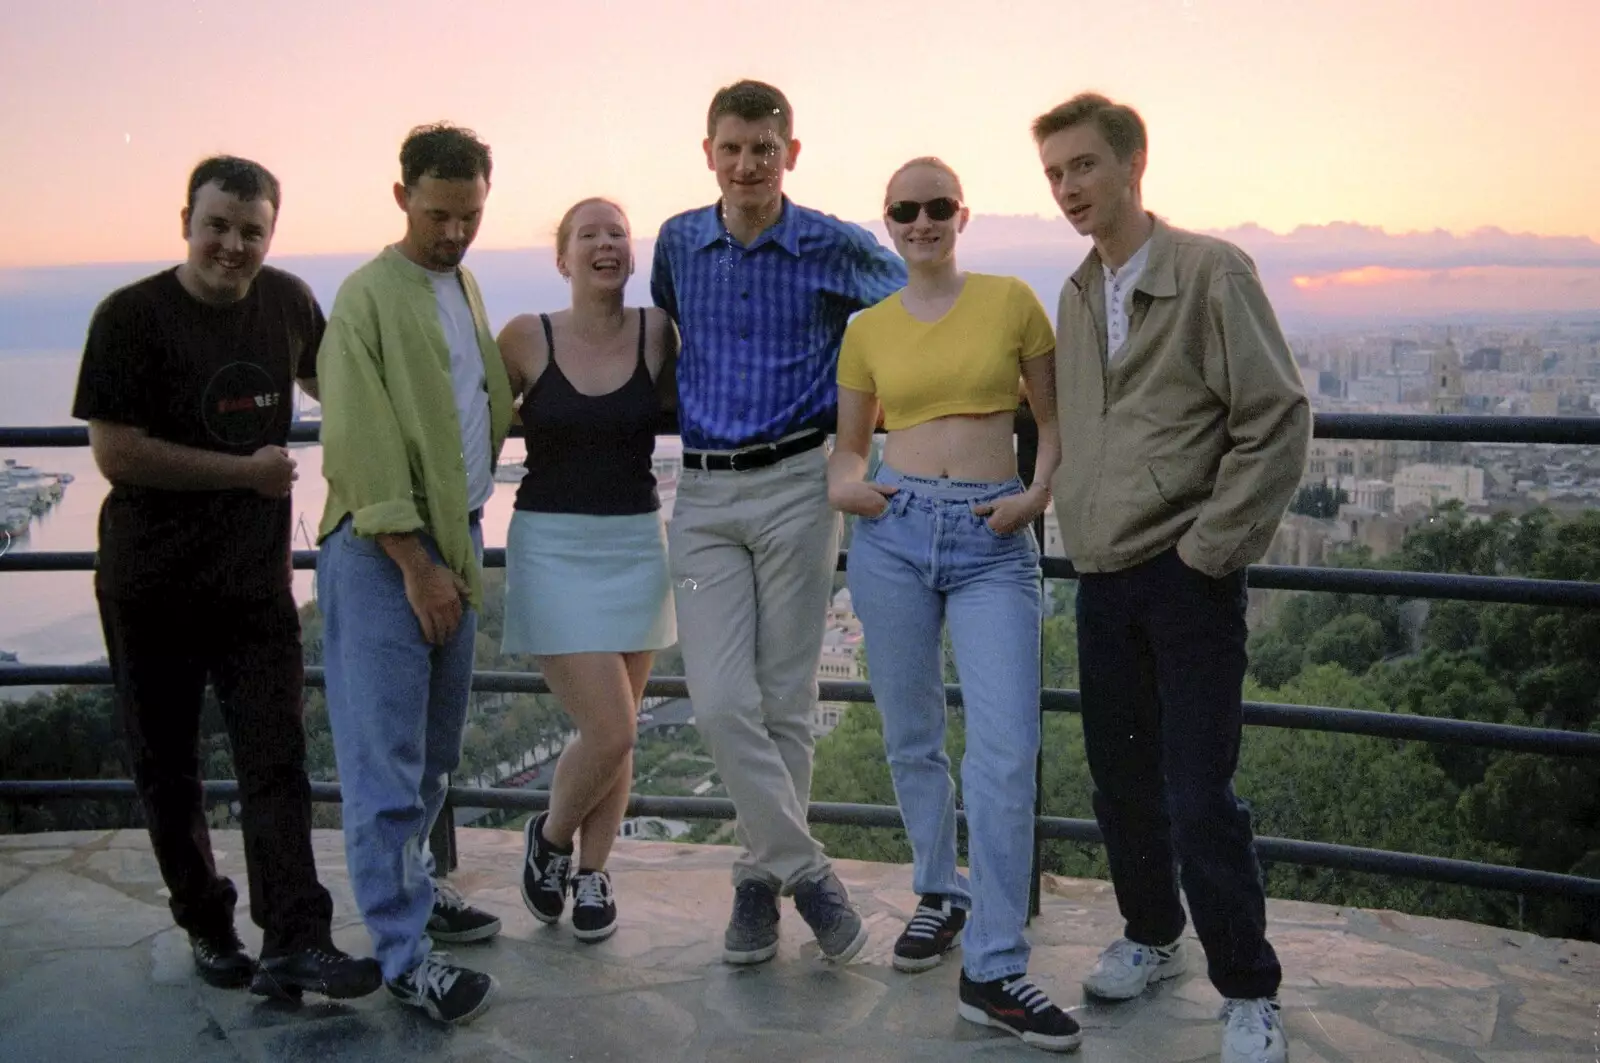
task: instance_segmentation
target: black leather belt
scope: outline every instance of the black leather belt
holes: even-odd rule
[[[747,471],[767,467],[787,458],[813,449],[824,443],[824,433],[814,430],[779,442],[750,445],[728,452],[683,451],[683,465],[685,469],[708,471]]]
[[[479,507],[470,511],[467,516],[467,521],[470,526],[480,524],[483,512],[483,507]]]

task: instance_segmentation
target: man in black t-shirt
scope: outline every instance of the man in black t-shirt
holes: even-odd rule
[[[87,421],[95,462],[111,486],[100,515],[96,590],[120,715],[131,747],[135,779],[175,920],[189,935],[197,971],[213,986],[250,986],[261,995],[297,997],[306,989],[339,998],[366,995],[382,984],[375,961],[346,956],[330,941],[331,897],[318,880],[311,847],[311,810],[301,709],[303,670],[300,626],[290,582],[290,522],[295,463],[286,449],[295,376],[315,395],[315,356],[324,326],[322,312],[302,280],[264,265],[279,206],[279,183],[265,168],[241,158],[207,158],[192,172],[182,217],[187,261],[114,292],[95,310],[89,329],[72,414]],[[235,885],[215,870],[202,799],[197,740],[207,678],[218,695],[239,781],[251,914],[264,933],[260,965],[246,953],[234,927]]]

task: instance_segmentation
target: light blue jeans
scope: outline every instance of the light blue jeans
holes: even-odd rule
[[[1026,972],[1031,951],[1025,936],[1032,854],[1036,759],[1040,742],[1039,642],[1041,621],[1038,551],[1031,528],[1001,537],[972,507],[1024,489],[1020,481],[977,483],[911,477],[883,465],[874,479],[899,488],[882,516],[857,519],[849,552],[847,577],[854,608],[862,622],[873,695],[882,717],[888,762],[913,851],[913,887],[920,894],[943,894],[971,912],[963,937],[963,966],[970,979],[984,982]],[[944,740],[947,709],[943,689],[941,630],[948,623],[965,709],[966,750],[961,766],[963,801],[967,817],[971,886],[957,867],[956,807]]]
[[[419,964],[432,948],[425,929],[432,910],[434,862],[427,839],[444,803],[447,776],[459,763],[473,665],[477,612],[468,608],[450,642],[436,647],[427,643],[405,595],[402,572],[373,539],[355,536],[347,519],[320,544],[317,572],[318,601],[324,618],[323,646],[327,703],[341,787],[346,854],[352,888],[386,980],[392,981]],[[474,524],[471,536],[481,562],[482,530]],[[436,563],[440,559],[432,538],[422,535],[423,544]]]

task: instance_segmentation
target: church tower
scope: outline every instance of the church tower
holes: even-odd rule
[[[1452,335],[1448,331],[1445,346],[1430,353],[1429,363],[1430,367],[1431,412],[1438,415],[1459,415],[1465,412],[1465,402],[1462,359]],[[1428,457],[1431,462],[1439,464],[1457,464],[1462,460],[1463,448],[1459,443],[1435,442],[1428,445]]]
[[[1430,353],[1430,370],[1433,399],[1431,405],[1433,414],[1462,414],[1465,409],[1462,358],[1453,338],[1448,336],[1445,346]]]

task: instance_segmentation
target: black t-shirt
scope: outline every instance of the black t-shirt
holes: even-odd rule
[[[246,457],[264,445],[286,445],[291,416],[293,378],[316,376],[316,354],[326,322],[310,289],[298,277],[264,266],[243,300],[221,308],[198,301],[180,285],[175,267],[113,292],[97,308],[90,323],[72,413],[77,419],[107,421],[143,428],[153,439]],[[181,593],[230,598],[260,598],[280,593],[290,585],[290,499],[267,499],[250,490],[177,491],[114,483],[100,511],[97,590],[111,596]]]

